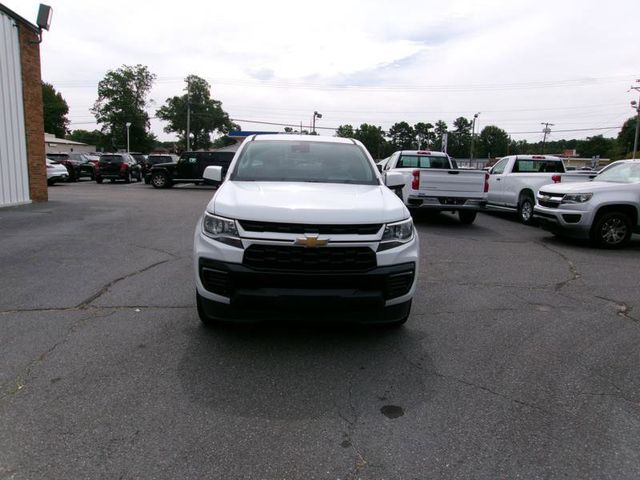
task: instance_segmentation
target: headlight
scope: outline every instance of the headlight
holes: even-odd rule
[[[561,203],[583,203],[589,201],[592,197],[593,193],[579,193],[575,194],[566,194],[562,199]]]
[[[413,238],[414,230],[412,219],[408,219],[403,221],[385,225],[384,231],[378,251],[385,250],[396,247],[408,242]]]
[[[207,236],[223,243],[240,248],[242,248],[242,243],[239,236],[235,220],[228,219],[210,214],[205,212],[203,219],[203,233]]]

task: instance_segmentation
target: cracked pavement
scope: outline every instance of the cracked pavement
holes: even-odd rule
[[[195,308],[190,247],[194,226],[213,190],[193,187],[159,191],[145,185],[80,183],[50,187],[50,203],[0,210],[0,479],[98,478],[355,479],[572,478],[623,479],[640,477],[640,275],[640,238],[623,251],[596,250],[581,242],[560,240],[535,227],[524,227],[505,214],[480,214],[473,226],[462,226],[450,215],[416,217],[422,248],[421,277],[410,320],[403,329],[278,325],[202,329]]]

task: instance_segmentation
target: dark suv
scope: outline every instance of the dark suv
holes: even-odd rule
[[[142,181],[142,171],[140,166],[134,158],[130,154],[124,153],[115,153],[113,154],[104,154],[100,157],[100,161],[96,170],[95,177],[97,183],[102,183],[104,179],[109,179],[112,183],[118,180],[124,180],[127,184],[133,180]]]
[[[227,170],[236,152],[227,151],[221,152],[211,151],[213,152],[186,152],[181,155],[177,163],[165,163],[152,166],[150,176],[151,184],[156,188],[168,188],[172,186],[176,183],[204,183],[203,175],[204,171],[207,166],[223,166],[222,176],[226,175]]]
[[[179,159],[178,155],[172,154],[158,154],[149,154],[145,162],[143,169],[143,174],[146,184],[151,183],[151,170],[154,165],[170,163],[175,164]]]

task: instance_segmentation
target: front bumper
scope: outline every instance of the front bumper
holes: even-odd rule
[[[362,271],[284,271],[255,269],[243,264],[244,250],[215,241],[202,234],[199,222],[194,239],[194,266],[197,292],[205,299],[204,307],[210,317],[240,320],[251,318],[266,319],[288,313],[294,313],[299,317],[312,318],[330,313],[330,319],[369,322],[387,322],[399,319],[406,315],[416,288],[418,267],[419,245],[417,235],[409,243],[376,254],[377,267]]]
[[[542,228],[551,232],[578,238],[588,238],[593,222],[593,212],[589,210],[582,210],[583,204],[561,205],[557,208],[552,208],[539,205],[535,205],[533,216]]]

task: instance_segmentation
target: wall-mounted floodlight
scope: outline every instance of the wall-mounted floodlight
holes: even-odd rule
[[[52,8],[49,6],[40,3],[37,19],[37,25],[40,29],[49,30],[51,24],[52,14]]]

